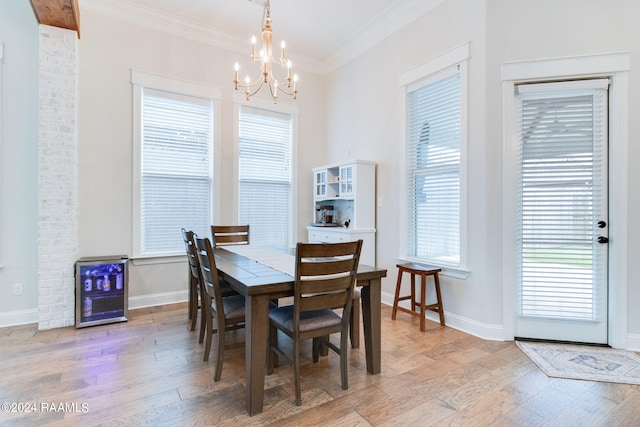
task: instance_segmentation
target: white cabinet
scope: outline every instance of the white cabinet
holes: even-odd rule
[[[332,206],[336,226],[328,227],[308,226],[308,242],[336,242],[363,239],[363,247],[361,257],[361,263],[375,266],[375,202],[376,164],[372,162],[360,161],[352,161],[314,168],[314,214],[317,206]],[[313,218],[311,223],[315,223],[317,218]]]

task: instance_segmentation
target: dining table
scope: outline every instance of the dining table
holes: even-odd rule
[[[218,247],[214,249],[216,265],[220,278],[227,283],[237,292],[245,297],[245,360],[246,410],[252,416],[261,413],[263,409],[264,390],[269,333],[269,315],[270,301],[292,296],[294,288],[295,257],[290,251],[250,244],[235,246]],[[362,312],[366,358],[366,369],[369,374],[377,374],[381,372],[381,279],[387,275],[387,270],[360,264],[357,271],[357,286],[361,287]]]

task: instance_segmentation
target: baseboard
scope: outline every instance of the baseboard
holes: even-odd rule
[[[502,325],[494,325],[486,324],[445,311],[445,321],[447,326],[475,336],[486,340],[499,341],[504,341],[504,329]],[[381,297],[383,303],[390,306],[393,306],[394,295],[383,291]],[[437,313],[430,311],[427,314],[427,319],[439,323],[439,318]],[[402,301],[399,305],[409,308],[409,301]]]
[[[184,302],[188,301],[188,291],[178,291],[153,294],[129,297],[128,302],[128,309],[134,309],[165,305]]]
[[[27,324],[38,323],[38,309],[30,309],[28,310],[23,310],[1,313],[0,314],[0,327],[5,327],[21,325]]]
[[[627,350],[638,352],[640,352],[640,334],[628,334],[627,343]]]
[[[502,325],[494,325],[486,324],[454,314],[450,313],[445,310],[445,317],[446,325],[453,328],[486,340],[501,341],[513,339],[505,337],[504,329]],[[628,334],[627,339],[627,346],[626,350],[640,352],[640,334]],[[391,306],[393,305],[394,295],[386,292],[381,292],[382,303]],[[435,322],[439,322],[438,314],[434,312],[427,312],[427,319]],[[399,305],[409,308],[408,301],[402,301]]]

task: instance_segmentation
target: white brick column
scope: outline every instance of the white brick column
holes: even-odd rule
[[[78,42],[76,32],[51,26],[39,25],[39,94],[38,235],[38,284],[39,330],[75,325],[75,309],[74,264],[77,258],[78,222],[77,149],[78,130],[77,119],[78,93]]]

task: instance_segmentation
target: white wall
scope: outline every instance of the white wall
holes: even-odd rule
[[[37,208],[38,84],[38,26],[28,1],[2,1],[0,5],[0,41],[4,46],[4,57],[2,65],[2,83],[0,151],[0,266],[0,326],[19,323],[36,322],[38,318],[37,305]],[[14,283],[23,283],[24,293],[20,296],[13,296]]]
[[[233,125],[233,65],[244,53],[236,53],[86,11],[82,14],[82,37],[80,41],[79,179],[80,217],[79,256],[91,256],[125,254],[131,256],[132,228],[132,87],[130,83],[131,69],[220,88],[222,92],[220,121],[221,139],[215,166],[220,171],[220,217],[213,221],[220,223],[237,223],[233,216],[232,195],[234,130]],[[312,183],[311,168],[324,161],[324,100],[322,79],[302,69],[299,85],[298,168],[298,200],[299,210],[298,239],[306,239],[305,227],[312,216]],[[170,300],[178,291],[186,292],[187,265],[185,261],[173,264],[130,265],[130,294],[133,306],[164,301],[161,294]]]

